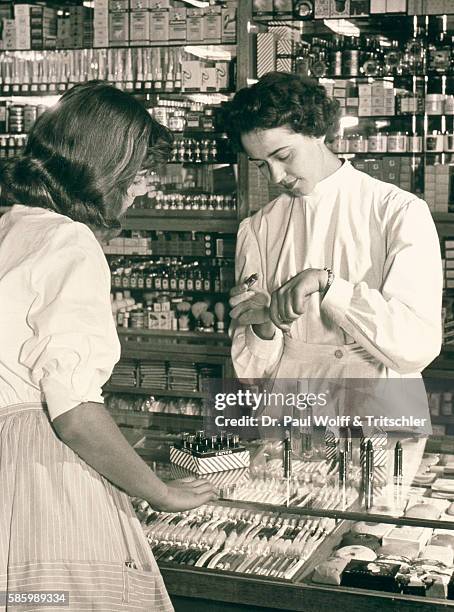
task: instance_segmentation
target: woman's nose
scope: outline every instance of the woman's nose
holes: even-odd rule
[[[266,166],[268,170],[268,177],[271,182],[276,184],[281,182],[285,175],[285,172],[282,167],[278,164],[274,162],[269,162]]]

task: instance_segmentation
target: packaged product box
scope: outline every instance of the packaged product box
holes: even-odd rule
[[[429,15],[430,14],[436,15],[437,14],[441,14],[445,13],[447,8],[445,0],[425,0],[423,3],[423,14]],[[451,1],[448,3],[452,5]]]
[[[109,0],[96,0],[94,7],[93,36],[93,47],[107,47],[109,44]]]
[[[169,8],[151,8],[149,17],[150,23],[149,39],[151,43],[169,43]],[[154,0],[150,0],[151,4]]]
[[[221,43],[221,34],[222,30],[221,21],[221,6],[211,6],[205,9],[204,8],[203,25],[203,40],[205,43],[214,44]]]
[[[386,0],[371,0],[370,5],[370,13],[373,14],[382,13],[386,13]]]
[[[125,11],[126,12],[109,12],[109,44],[112,46],[128,46],[129,40],[129,13]]]
[[[196,43],[203,42],[203,9],[199,8],[188,8],[186,15],[186,39],[188,43],[192,42]]]
[[[222,7],[221,14],[221,43],[235,43],[237,34],[237,2],[229,2],[226,7]]]
[[[330,10],[331,4],[330,0],[314,0],[314,15],[315,19],[326,18],[330,17]]]
[[[3,48],[6,50],[12,50],[17,49],[16,36],[16,24],[15,19],[2,19],[3,29]]]
[[[257,42],[256,46],[257,50],[257,77],[259,78],[265,74],[276,69],[276,41],[274,33],[270,32],[257,33]]]
[[[424,0],[408,0],[407,11],[408,15],[418,15],[423,14],[423,8]]]
[[[200,61],[194,60],[190,60],[188,61],[182,61],[181,65],[182,79],[182,89],[185,91],[199,91],[202,86],[202,66]]]
[[[210,67],[205,64],[202,68],[202,73],[201,78],[202,82],[201,91],[204,92],[214,92],[219,89],[218,84],[217,71],[215,67]]]
[[[389,13],[397,12],[398,13],[405,13],[407,10],[407,0],[386,0],[386,12]]]
[[[136,9],[131,10],[129,22],[130,30],[130,42],[131,46],[137,46],[149,43],[150,27],[149,17],[150,13],[146,8],[141,10],[136,8]]]
[[[31,33],[30,10],[32,5],[28,4],[18,4],[14,6],[14,14],[16,29],[16,45],[18,50],[29,50],[31,47]]]
[[[219,90],[223,90],[228,89],[230,85],[229,78],[229,63],[224,61],[220,61],[215,63],[215,67],[217,72],[217,86]]]
[[[173,42],[178,42],[182,43],[186,42],[186,8],[170,8],[169,15],[169,40]]]

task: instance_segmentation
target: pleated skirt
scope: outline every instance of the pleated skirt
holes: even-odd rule
[[[30,597],[35,593],[65,593],[66,605],[8,604],[4,595],[0,595],[0,612],[52,612],[56,610],[110,612],[171,612],[173,608],[157,565],[128,497],[89,466],[56,436],[43,406],[39,404],[20,404],[0,408],[0,594],[8,593],[8,597]]]

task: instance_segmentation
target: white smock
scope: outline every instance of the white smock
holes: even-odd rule
[[[173,609],[158,568],[127,495],[101,476],[59,439],[51,425],[52,420],[83,402],[102,402],[101,387],[108,379],[120,355],[120,346],[110,307],[110,271],[101,248],[91,230],[85,225],[46,209],[16,205],[0,219],[0,301],[2,308],[0,329],[0,592],[21,593],[67,592],[70,601],[63,609],[74,611],[169,611]],[[24,612],[37,608],[15,603],[10,609]],[[55,606],[40,606],[40,610],[54,610]],[[0,612],[11,607],[0,602]]]
[[[405,386],[406,406],[401,406],[402,392],[398,402],[393,401],[396,384],[385,389],[386,400],[366,391],[354,397],[345,395],[341,406],[330,406],[334,414],[385,415],[414,414],[430,422],[426,396],[420,373],[439,353],[441,345],[442,268],[438,236],[426,203],[412,194],[356,170],[347,160],[338,170],[317,184],[310,196],[296,197],[284,194],[241,223],[238,234],[236,261],[236,278],[238,284],[255,272],[259,275],[257,286],[271,293],[300,272],[309,268],[332,268],[335,279],[324,297],[318,291],[307,298],[305,313],[291,325],[290,332],[283,334],[278,328],[272,341],[260,339],[250,326],[232,325],[232,357],[237,376],[242,379],[272,379],[276,390],[280,379],[297,380],[302,390],[301,380],[348,379],[383,379],[399,381],[413,379],[413,383]]]

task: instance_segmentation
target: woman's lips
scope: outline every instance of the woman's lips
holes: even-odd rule
[[[281,185],[282,185],[287,189],[291,189],[295,187],[299,180],[300,179],[296,178],[292,181],[281,181]]]

